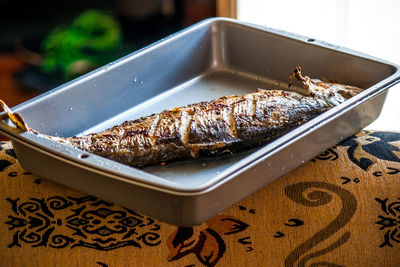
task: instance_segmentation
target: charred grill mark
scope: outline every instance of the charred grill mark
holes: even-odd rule
[[[139,127],[141,128],[128,129],[130,130],[125,131],[124,136],[127,137],[131,137],[140,134],[148,135],[151,131],[151,130],[143,128]],[[109,135],[113,137],[114,140],[117,137],[119,137],[119,134],[118,136],[114,134],[111,134]]]
[[[224,109],[229,107],[229,105],[224,103],[216,103],[212,105],[212,108],[216,110]]]
[[[152,124],[149,132],[150,141],[154,146],[155,144],[156,139],[155,135],[155,132],[159,123],[160,119],[160,114],[156,114],[155,117],[155,118]]]
[[[117,135],[113,133],[106,133],[101,136],[104,138],[110,140],[117,138]]]
[[[160,120],[160,116],[161,118],[160,114],[156,114],[155,117],[155,118],[151,126],[150,131],[151,132],[149,132],[151,136],[153,136],[156,130]]]
[[[257,102],[255,94],[253,94],[252,97],[251,115],[251,117],[255,118],[254,117],[256,116],[257,106]]]
[[[190,108],[182,112],[181,117],[180,133],[181,139],[182,144],[186,147],[190,147],[189,144],[189,138],[192,120],[193,114],[193,109]]]
[[[228,107],[226,110],[226,112],[224,118],[227,128],[227,130],[231,137],[232,137],[235,139],[237,139],[238,138],[237,127],[235,118],[234,113],[235,106],[235,102],[230,102],[232,103],[229,103]]]

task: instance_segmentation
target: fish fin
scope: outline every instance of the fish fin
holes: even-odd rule
[[[295,78],[300,82],[310,95],[314,96],[315,95],[315,91],[314,89],[315,85],[316,85],[314,81],[312,80],[307,76],[305,76],[303,77],[301,73],[301,67],[299,66],[297,66],[294,71],[290,74],[289,78],[289,82],[288,87],[290,88],[293,82],[294,77]]]
[[[5,102],[0,99],[0,105],[3,111],[7,114],[9,118],[17,128],[22,130],[24,131],[28,131],[29,127],[28,126],[25,122],[21,115],[22,114],[12,112],[12,110],[7,106]]]
[[[305,85],[306,80],[304,79],[306,78],[302,77],[301,72],[301,67],[299,66],[298,65],[290,75],[289,78],[289,82],[288,87],[290,88],[293,82],[294,77],[295,78],[300,82]]]

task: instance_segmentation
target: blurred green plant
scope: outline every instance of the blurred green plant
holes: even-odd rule
[[[71,79],[114,60],[116,58],[122,42],[122,34],[119,24],[113,16],[96,10],[88,10],[79,15],[69,26],[61,26],[51,31],[41,44],[43,59],[41,67],[44,72],[49,73],[61,73],[65,80]]]

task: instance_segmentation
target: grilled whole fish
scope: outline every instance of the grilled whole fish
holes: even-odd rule
[[[225,96],[208,102],[202,102],[168,110],[132,121],[128,121],[101,132],[78,137],[61,138],[45,136],[46,137],[88,152],[135,167],[141,167],[168,162],[174,160],[200,157],[244,150],[264,144],[282,135],[295,127],[304,123],[362,91],[360,88],[334,83],[328,83],[302,76],[300,66],[289,77],[289,87],[294,78],[301,82],[307,94],[303,95],[296,92],[277,90],[259,90],[253,93],[242,95]],[[3,107],[18,128],[39,134],[27,126],[20,115],[10,112],[3,102]]]

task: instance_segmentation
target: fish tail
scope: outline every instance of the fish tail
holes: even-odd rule
[[[12,112],[12,110],[7,106],[5,102],[0,99],[0,105],[2,109],[17,128],[22,130],[23,131],[28,131],[29,129],[28,125],[25,122],[21,114]]]

